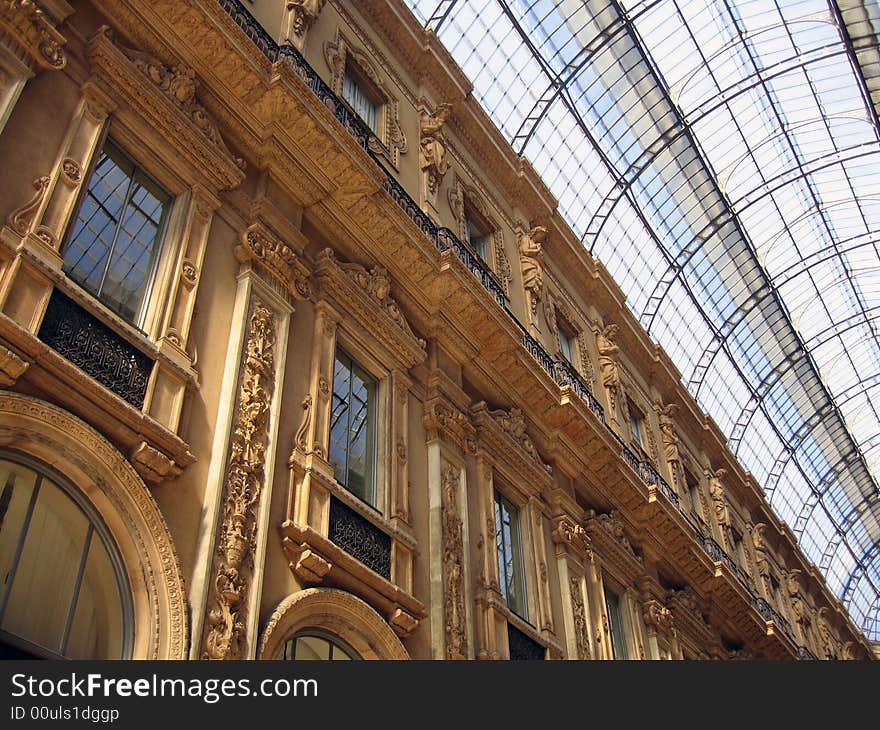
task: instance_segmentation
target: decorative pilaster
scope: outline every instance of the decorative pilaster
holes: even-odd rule
[[[223,491],[222,514],[217,543],[213,585],[214,589],[204,639],[204,659],[241,659],[247,621],[248,592],[251,587],[254,551],[256,546],[257,504],[264,485],[264,461],[269,432],[268,418],[274,385],[276,331],[273,312],[256,298],[249,319],[249,327],[245,349],[242,359],[242,372]]]
[[[587,580],[584,563],[592,564],[593,556],[591,543],[584,529],[573,519],[564,514],[553,519],[552,538],[555,546],[562,601],[562,611],[566,652],[569,659],[592,659],[594,654],[592,649],[590,611],[587,589]]]
[[[443,462],[441,468],[442,500],[443,581],[446,659],[466,659],[468,655],[468,638],[464,589],[464,559],[463,522],[459,505],[460,483],[460,469],[449,462]]]

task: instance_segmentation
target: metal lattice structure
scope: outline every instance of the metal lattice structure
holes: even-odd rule
[[[517,152],[529,159],[559,201],[560,212],[591,254],[600,259],[627,295],[628,304],[652,337],[667,350],[699,404],[722,428],[734,453],[762,486],[772,507],[795,533],[806,556],[817,565],[869,640],[880,640],[880,324],[880,122],[880,6],[869,0],[406,0],[416,17],[438,36],[473,83],[473,93]]]

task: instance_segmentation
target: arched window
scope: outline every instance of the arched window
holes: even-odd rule
[[[280,658],[286,660],[356,660],[361,659],[352,648],[331,633],[315,628],[309,628],[301,631],[284,643]]]
[[[132,641],[132,599],[118,550],[102,520],[84,494],[53,470],[33,460],[11,452],[0,450],[0,618],[0,652],[8,656],[89,659],[116,659],[130,657]]]

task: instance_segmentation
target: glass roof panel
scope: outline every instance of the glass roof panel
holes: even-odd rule
[[[440,37],[474,85],[474,94],[516,150],[530,160],[558,200],[560,213],[592,254],[600,259],[627,295],[628,306],[673,359],[700,404],[729,437],[731,447],[766,490],[772,506],[797,534],[809,559],[816,561],[869,638],[880,639],[877,617],[880,603],[880,527],[870,505],[880,501],[876,471],[880,458],[880,346],[874,312],[880,312],[880,200],[878,99],[873,99],[834,0],[486,0],[406,0],[418,18]]]

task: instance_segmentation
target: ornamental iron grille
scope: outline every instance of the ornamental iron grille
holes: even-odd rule
[[[331,496],[329,514],[329,539],[352,556],[387,580],[391,579],[391,537],[383,532],[368,520],[335,497]]]
[[[52,294],[37,337],[112,392],[138,409],[142,408],[149,379],[154,361],[121,337],[55,288]]]
[[[540,644],[512,625],[508,622],[508,636],[509,656],[510,660],[545,660],[545,648]]]

